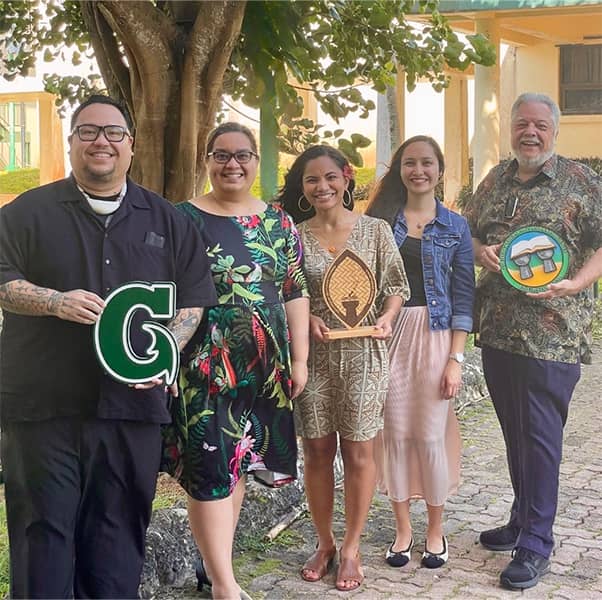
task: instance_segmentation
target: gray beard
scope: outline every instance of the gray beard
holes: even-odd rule
[[[531,158],[525,158],[521,157],[517,154],[515,154],[517,160],[520,166],[531,169],[540,167],[548,160],[553,156],[554,152],[554,148],[553,148],[544,154],[537,157]]]

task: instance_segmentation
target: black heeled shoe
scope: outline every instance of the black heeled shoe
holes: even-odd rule
[[[195,562],[195,569],[197,580],[197,591],[201,592],[206,584],[211,589],[212,584],[207,574],[202,557]]]

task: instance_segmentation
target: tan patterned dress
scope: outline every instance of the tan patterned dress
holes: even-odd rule
[[[365,337],[319,342],[311,341],[309,363],[309,379],[304,391],[295,402],[295,420],[298,434],[306,438],[319,438],[338,431],[342,439],[353,441],[371,440],[383,426],[383,408],[388,386],[388,357],[386,341]],[[376,276],[377,294],[375,303],[361,325],[373,325],[380,314],[386,297],[394,295],[409,298],[409,288],[402,261],[389,225],[383,220],[361,215],[352,230],[345,247],[358,254]],[[341,324],[327,307],[322,295],[322,280],[334,257],[322,247],[306,225],[302,223],[298,226],[304,250],[305,267],[311,298],[311,313],[322,318],[329,328],[341,328]]]

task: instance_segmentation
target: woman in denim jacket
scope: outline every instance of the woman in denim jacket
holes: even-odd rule
[[[396,323],[390,343],[390,384],[385,406],[384,429],[377,439],[378,488],[390,496],[396,522],[396,536],[386,552],[386,562],[399,568],[409,562],[414,541],[410,517],[410,499],[423,498],[427,504],[428,522],[422,564],[428,568],[439,568],[448,561],[448,548],[442,525],[443,508],[448,495],[456,490],[459,482],[461,441],[452,401],[461,387],[463,354],[466,338],[472,327],[472,312],[474,293],[474,267],[471,235],[465,218],[447,209],[435,196],[435,189],[444,171],[444,159],[438,144],[429,136],[416,136],[405,141],[394,155],[388,172],[384,175],[373,194],[367,214],[385,219],[390,223],[404,262],[412,296],[405,304]]]

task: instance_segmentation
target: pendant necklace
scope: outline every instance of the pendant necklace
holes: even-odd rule
[[[429,223],[435,218],[436,214],[436,209],[432,217],[426,217],[426,221],[422,222],[414,222],[414,227],[418,230],[422,230],[425,225]],[[407,221],[407,217],[406,215],[406,219]]]

